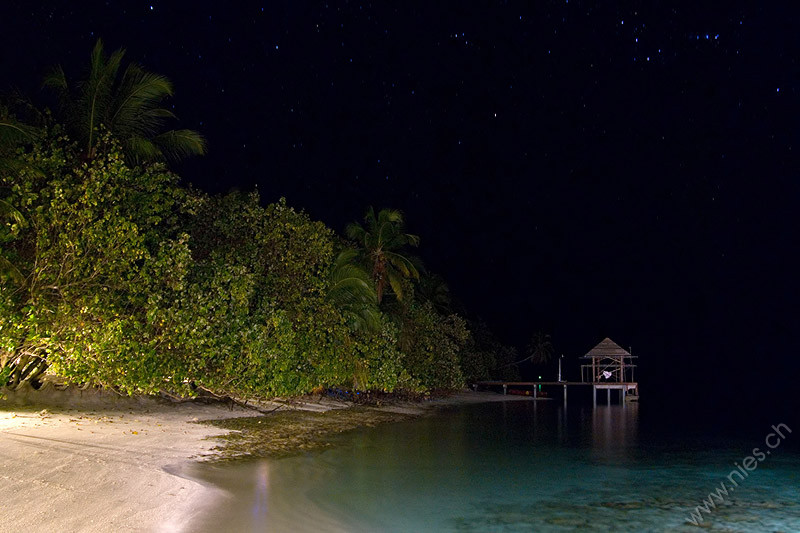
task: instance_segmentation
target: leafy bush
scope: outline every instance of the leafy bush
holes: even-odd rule
[[[5,199],[23,214],[28,224],[3,246],[2,255],[21,272],[21,279],[2,279],[0,338],[4,368],[13,368],[12,385],[51,366],[53,371],[72,379],[119,386],[128,390],[152,390],[159,380],[156,370],[163,366],[145,319],[146,294],[151,287],[173,283],[174,272],[157,280],[149,267],[160,244],[171,240],[175,215],[183,193],[177,185],[177,178],[158,165],[144,169],[127,167],[115,143],[105,136],[102,155],[87,163],[78,158],[76,148],[56,132],[22,157],[25,163],[18,172],[3,174],[3,183],[12,193]]]
[[[13,172],[1,171],[4,212],[15,214],[0,225],[0,256],[6,274],[0,278],[0,380],[13,386],[25,380],[34,382],[47,369],[75,382],[103,385],[128,393],[164,390],[190,395],[198,386],[239,397],[296,395],[330,387],[387,392],[402,390],[414,393],[462,387],[465,378],[485,377],[498,367],[498,354],[492,354],[471,335],[464,320],[434,296],[444,288],[415,294],[413,278],[405,279],[407,299],[384,302],[384,312],[379,308],[375,280],[359,262],[359,251],[344,249],[332,229],[281,201],[262,207],[258,192],[213,196],[179,186],[177,177],[160,164],[130,167],[112,136],[104,135],[90,160],[56,128],[19,156]]]
[[[468,331],[464,320],[456,314],[445,316],[438,314],[430,303],[421,304],[413,303],[404,319],[401,336],[402,356],[403,365],[410,375],[417,380],[426,389],[452,389],[462,387],[464,382],[459,365],[459,353],[468,339]]]

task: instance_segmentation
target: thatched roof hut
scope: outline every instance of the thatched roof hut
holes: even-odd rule
[[[589,359],[592,362],[581,366],[583,382],[634,382],[633,372],[635,367],[632,360],[637,356],[632,356],[630,352],[621,347],[609,338],[605,338],[580,359]]]
[[[625,356],[631,356],[630,352],[621,347],[609,338],[605,338],[587,353],[583,358],[596,357]]]

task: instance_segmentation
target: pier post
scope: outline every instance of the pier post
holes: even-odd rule
[[[567,387],[565,384],[563,387],[564,404],[566,407],[567,401]]]
[[[593,407],[596,407],[597,405],[597,399],[596,386],[594,385],[592,385],[593,397]]]
[[[533,396],[535,400],[537,397],[537,387],[538,386],[534,385],[533,390]]]
[[[611,405],[611,389],[609,388],[605,390],[607,390],[607,404],[610,405]]]
[[[507,393],[507,385],[505,384],[503,384],[503,394],[506,395]]]

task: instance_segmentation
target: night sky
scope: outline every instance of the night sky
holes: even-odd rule
[[[209,154],[177,168],[184,180],[210,192],[258,188],[265,202],[282,197],[340,231],[369,205],[402,208],[411,231],[423,237],[419,252],[429,269],[445,276],[453,293],[473,315],[481,315],[504,341],[522,347],[537,328],[552,332],[556,351],[574,359],[607,335],[640,356],[643,394],[661,394],[678,387],[682,395],[713,392],[716,397],[741,398],[786,386],[798,370],[798,197],[800,12],[793,8],[724,2],[673,8],[659,3],[578,2],[401,2],[394,5],[363,2],[8,2],[0,7],[1,90],[16,86],[46,104],[38,83],[49,65],[60,63],[73,79],[86,67],[94,41],[101,36],[109,49],[127,47],[127,57],[173,79],[178,126],[197,129],[209,139]]]

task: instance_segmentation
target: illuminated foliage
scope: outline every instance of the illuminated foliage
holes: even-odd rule
[[[3,185],[11,192],[5,200],[22,214],[28,223],[3,245],[3,256],[12,257],[20,275],[16,280],[4,279],[0,299],[0,347],[3,366],[14,385],[26,378],[33,379],[48,367],[65,376],[81,380],[90,375],[93,382],[132,388],[153,389],[153,366],[161,364],[156,347],[148,339],[143,314],[148,284],[169,282],[149,278],[150,263],[157,258],[154,244],[168,238],[182,192],[176,185],[177,178],[158,166],[143,170],[128,169],[114,143],[105,135],[101,140],[102,154],[88,163],[79,159],[74,146],[56,132],[22,157],[25,163],[18,172],[3,174]]]
[[[22,122],[5,106],[0,106],[0,384],[13,388],[25,382],[36,385],[44,372],[52,372],[72,382],[110,387],[125,393],[165,391],[190,396],[200,387],[237,397],[295,395],[332,387],[361,391],[408,391],[416,393],[461,387],[466,376],[484,376],[492,365],[470,334],[463,318],[453,313],[446,284],[438,277],[425,274],[407,248],[419,245],[419,237],[407,233],[401,211],[368,209],[363,223],[347,226],[348,244],[324,224],[288,206],[284,199],[263,207],[258,192],[212,196],[178,184],[180,178],[168,171],[163,162],[205,152],[205,141],[196,131],[165,129],[173,115],[163,103],[174,91],[168,79],[134,64],[123,65],[124,49],[107,54],[98,40],[84,79],[70,81],[60,67],[50,72],[44,83],[61,97],[55,120],[49,111],[39,112],[23,97],[14,97],[15,108],[28,118]]]
[[[332,229],[280,201],[263,207],[258,192],[212,196],[179,186],[177,177],[160,164],[131,167],[111,134],[102,134],[93,158],[85,158],[82,150],[56,128],[19,156],[18,171],[2,173],[4,215],[0,255],[19,272],[0,279],[0,378],[13,388],[25,380],[35,384],[45,370],[74,382],[101,385],[129,393],[162,391],[191,396],[199,387],[237,397],[289,396],[333,387],[359,391],[424,391],[461,387],[470,364],[471,337],[464,319],[450,311],[441,279],[426,280],[417,292],[411,279],[397,280],[405,286],[393,291],[406,297],[387,304],[387,315],[379,309],[374,277],[362,266],[360,251],[343,248]]]

